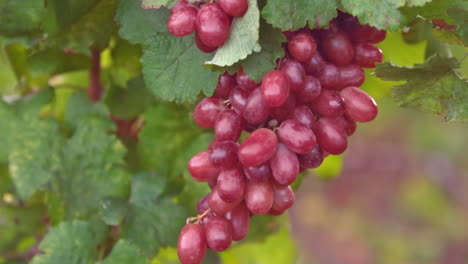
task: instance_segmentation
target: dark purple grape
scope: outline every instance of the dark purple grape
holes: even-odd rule
[[[240,116],[236,112],[232,110],[228,110],[221,113],[216,121],[215,128],[215,132],[216,138],[219,142],[226,141],[238,141],[242,131],[242,120]]]
[[[225,169],[231,168],[235,167],[238,163],[238,143],[231,141],[224,141],[220,142],[214,147],[209,156],[209,160],[211,164],[215,167]]]
[[[275,120],[280,121],[286,120],[288,117],[290,112],[295,108],[296,104],[296,98],[293,93],[290,93],[289,97],[288,98],[284,104],[278,107],[271,108],[271,115]]]
[[[196,29],[201,41],[206,45],[210,47],[217,47],[222,46],[229,37],[230,27],[230,20],[229,16],[225,13],[217,3],[209,3],[204,5],[199,11],[196,20]]]
[[[323,116],[328,117],[335,117],[339,116],[343,114],[345,109],[344,102],[340,94],[332,90],[327,89],[323,89],[319,96],[311,105],[311,109]]]
[[[207,182],[217,177],[220,171],[220,170],[216,168],[211,164],[209,159],[210,153],[208,150],[203,152],[199,153],[192,157],[188,163],[188,169],[191,175],[196,181],[203,182]]]
[[[178,243],[177,250],[179,259],[182,264],[200,264],[203,260],[205,256],[206,252],[207,244],[205,233],[205,229],[202,225],[196,224],[187,224],[181,231],[178,239]]]
[[[216,97],[210,97],[204,99],[198,103],[195,109],[193,114],[193,118],[197,125],[203,128],[212,128],[215,126],[215,122],[218,116],[222,111],[226,109],[224,105],[224,101],[220,98]]]
[[[325,36],[322,42],[322,49],[324,54],[328,59],[330,61],[334,63],[339,66],[343,66],[351,63],[354,58],[354,51],[352,43],[344,32],[340,31],[335,32],[331,32]]]
[[[319,79],[322,88],[334,88],[338,86],[340,81],[340,75],[338,67],[336,65],[329,63],[325,63],[325,64],[321,71],[317,74],[317,78]]]
[[[278,107],[284,104],[288,98],[289,94],[289,81],[287,76],[282,72],[278,70],[272,70],[266,74],[263,78],[261,86],[262,95],[265,103],[271,107]]]
[[[383,54],[381,50],[376,46],[374,44],[368,43],[360,43],[355,46],[355,54],[356,52],[355,60],[356,64],[357,64],[362,67],[369,68],[374,68],[376,67],[375,63],[379,63],[383,62]]]
[[[237,86],[232,90],[230,95],[229,98],[231,104],[235,112],[240,116],[242,116],[242,113],[247,102],[250,92],[242,89]]]
[[[312,150],[316,143],[316,139],[314,134],[311,129],[308,128],[304,125],[295,120],[290,119],[283,122],[278,130],[278,137],[282,143],[284,143],[288,148],[297,153],[302,154],[308,153]]]
[[[231,222],[232,228],[232,240],[237,241],[243,240],[248,233],[250,218],[250,214],[248,209],[244,203],[241,203],[226,214],[225,217],[227,219]]]
[[[196,8],[190,6],[186,6],[176,11],[171,14],[168,23],[168,29],[171,34],[178,37],[182,37],[190,34],[195,31],[196,22],[197,14],[198,12]]]
[[[314,114],[310,109],[309,107],[303,104],[298,104],[290,115],[290,119],[294,120],[300,123],[313,131],[315,126],[316,120],[316,118]]]
[[[232,203],[228,203],[226,202],[220,197],[218,192],[216,188],[218,187],[214,188],[210,194],[209,199],[208,198],[209,205],[212,211],[218,215],[222,216],[224,215],[238,205],[241,201],[241,200]]]
[[[281,63],[280,70],[285,73],[289,80],[290,88],[293,91],[299,91],[303,89],[306,74],[302,64],[297,61],[291,59],[287,59],[289,60],[286,60]]]
[[[290,186],[289,185],[285,186],[282,186],[277,184],[273,184],[274,196],[273,204],[269,214],[276,216],[283,214],[286,210],[292,207],[295,201],[295,196],[294,192]]]
[[[266,120],[270,113],[270,107],[266,103],[262,95],[262,90],[258,87],[251,92],[242,113],[244,119],[248,124],[253,125],[258,125]]]
[[[210,216],[205,225],[205,229],[206,239],[208,245],[210,249],[220,252],[225,250],[229,248],[232,242],[232,227],[230,222],[224,218],[219,216]]]
[[[324,159],[322,150],[321,149],[319,145],[317,144],[312,151],[306,154],[300,155],[298,155],[300,163],[301,166],[309,169],[313,169],[319,167],[322,163]]]
[[[273,177],[279,184],[284,185],[289,185],[295,181],[299,172],[300,165],[299,164],[299,160],[296,154],[283,144],[279,144],[276,152],[270,162],[270,165]]]
[[[338,86],[335,88],[339,88],[342,89],[350,86],[354,86],[358,87],[362,85],[364,83],[365,79],[365,73],[363,69],[359,66],[355,64],[349,64],[351,65],[343,66],[339,67],[340,77],[340,82]]]
[[[321,91],[321,86],[320,82],[317,78],[310,76],[306,76],[306,77],[303,90],[299,91],[298,94],[298,98],[301,102],[308,103],[312,102],[314,100],[320,95]]]
[[[197,208],[197,213],[201,215],[202,214],[209,209],[209,205],[208,200],[209,202],[209,195],[211,194],[208,194],[201,198],[197,204],[196,210]]]
[[[250,91],[256,87],[257,86],[256,82],[251,79],[250,78],[243,70],[242,68],[237,72],[236,77],[237,84],[241,89],[245,90]]]
[[[269,181],[258,182],[248,181],[245,192],[245,201],[248,209],[251,212],[258,215],[265,214],[271,209],[273,202],[273,187]]]
[[[230,75],[226,72],[219,76],[218,81],[215,92],[215,95],[221,98],[226,99],[228,98],[232,90],[236,85],[236,82],[235,77]]]
[[[360,89],[356,87],[348,87],[343,89],[340,93],[345,103],[345,107],[346,115],[355,121],[360,122],[369,122],[373,120],[377,116],[378,112],[378,108],[376,103],[373,98],[366,93]]]
[[[231,16],[236,17],[243,16],[247,10],[248,8],[248,1],[246,0],[218,0],[218,3],[225,12]]]
[[[217,190],[220,197],[222,199],[226,202],[231,203],[235,202],[243,198],[245,185],[245,177],[243,172],[241,168],[236,167],[231,169],[222,170],[218,177],[217,186]]]
[[[277,137],[275,133],[268,129],[262,128],[257,130],[247,137],[242,143],[239,148],[238,154],[239,160],[243,166],[248,167],[252,167],[259,166],[265,163],[275,154],[278,143]]]
[[[325,66],[326,62],[318,51],[316,53],[311,59],[304,63],[305,66],[305,70],[308,75],[311,75],[316,76],[322,71]]]
[[[332,155],[338,155],[342,153],[346,150],[347,146],[347,140],[346,133],[343,127],[338,120],[331,118],[322,118],[318,120],[315,132],[317,139],[318,144],[320,145],[321,149]]]
[[[270,166],[268,162],[264,164],[259,166],[253,167],[243,167],[244,173],[248,180],[253,181],[266,181],[270,180],[272,176]]]
[[[317,50],[317,45],[315,39],[307,33],[299,33],[292,38],[288,43],[288,50],[294,59],[301,62],[305,62],[311,59],[315,54]]]

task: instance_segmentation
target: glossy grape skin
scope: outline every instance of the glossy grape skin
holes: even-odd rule
[[[208,245],[210,249],[220,252],[225,250],[229,248],[232,242],[232,227],[230,222],[224,218],[219,216],[210,216],[207,221],[205,225],[205,229],[206,239]]]
[[[185,0],[181,0],[177,2],[171,9],[171,14],[185,7],[190,6],[188,2]]]
[[[355,52],[356,54],[355,59],[355,63],[362,67],[369,68],[374,68],[376,67],[375,63],[379,62],[379,63],[383,62],[383,54],[381,50],[376,46],[374,44],[368,43],[360,43],[355,46]]]
[[[248,209],[244,203],[241,203],[227,213],[226,212],[225,218],[229,220],[231,222],[232,228],[232,240],[235,241],[240,241],[245,238],[248,233],[249,230],[250,214]]]
[[[350,86],[354,86],[358,87],[362,85],[364,83],[365,79],[365,73],[363,69],[359,66],[355,64],[352,64],[348,65],[339,67],[340,79],[339,85],[340,86],[336,87],[342,89]]]
[[[239,160],[243,166],[248,167],[254,167],[259,166],[265,163],[275,154],[278,143],[278,138],[274,132],[266,128],[262,128],[257,130],[247,137],[241,144],[238,152]]]
[[[248,8],[248,0],[218,0],[218,3],[223,10],[228,14],[231,16],[236,17],[243,16],[247,10]]]
[[[247,102],[250,92],[242,89],[241,88],[237,86],[231,92],[229,99],[234,111],[240,116],[241,116]]]
[[[213,178],[215,179],[210,180],[208,183],[209,186],[212,191],[216,186],[217,184],[217,178]]]
[[[299,33],[292,38],[288,43],[288,50],[291,55],[295,59],[300,62],[305,62],[311,59],[315,54],[317,50],[317,45],[315,39],[307,33]]]
[[[215,167],[211,164],[209,159],[210,151],[204,151],[199,153],[192,157],[188,163],[188,169],[191,175],[196,181],[203,182],[207,182],[217,177],[220,172],[220,170]]]
[[[346,133],[343,127],[338,120],[331,118],[320,118],[317,123],[315,133],[317,138],[317,142],[320,146],[322,150],[328,153],[333,155],[337,155],[341,154],[346,150],[347,146],[347,140]]]
[[[340,74],[339,69],[336,65],[329,63],[325,63],[325,64],[321,71],[317,74],[317,78],[318,78],[321,84],[322,89],[325,88],[334,88],[338,86],[340,81]]]
[[[250,94],[242,113],[244,119],[248,124],[253,125],[258,125],[266,120],[270,113],[270,107],[266,103],[262,95],[262,90],[258,87],[253,90]]]
[[[222,216],[224,215],[238,205],[241,201],[241,200],[230,203],[225,202],[219,195],[218,191],[217,190],[217,185],[212,191],[210,194],[208,201],[210,207],[212,211],[218,215]]]
[[[266,163],[255,167],[243,167],[244,173],[248,180],[253,181],[266,181],[270,180],[272,176],[269,162]]]
[[[265,214],[271,209],[273,202],[273,188],[270,182],[266,181],[258,182],[248,181],[247,184],[244,197],[248,209],[251,212],[258,215]]]
[[[354,58],[354,51],[352,43],[347,35],[341,31],[336,32],[331,32],[325,36],[322,42],[322,47],[323,53],[328,59],[330,61],[339,66],[343,66],[351,63]]]
[[[304,68],[301,63],[295,60],[293,60],[289,59],[282,62],[279,70],[286,74],[289,80],[290,88],[293,91],[299,91],[303,89],[306,74]]]
[[[322,71],[326,64],[326,62],[323,58],[321,54],[318,52],[316,52],[316,53],[311,59],[304,63],[304,67],[307,74],[310,75],[316,76]]]
[[[310,109],[309,107],[303,104],[300,104],[296,106],[296,107],[290,115],[290,119],[294,120],[300,123],[313,131],[316,122],[316,118],[314,114]]]
[[[210,47],[203,43],[200,38],[197,32],[195,32],[194,37],[195,43],[199,50],[200,50],[205,53],[211,53],[218,49],[216,48],[218,47]]]
[[[345,110],[345,104],[340,94],[332,90],[327,89],[323,89],[322,92],[316,100],[311,104],[312,110],[313,110],[323,116],[328,117],[335,117],[339,116],[343,114]]]
[[[386,31],[384,30],[378,30],[372,37],[369,41],[371,43],[376,44],[381,42],[385,40],[386,36]]]
[[[222,111],[226,109],[224,105],[224,101],[220,98],[216,97],[210,97],[204,99],[198,103],[194,111],[193,115],[193,119],[197,125],[203,128],[212,128],[215,126],[215,122],[218,116]]]
[[[181,231],[178,239],[178,243],[177,250],[179,259],[182,264],[200,264],[203,260],[205,256],[206,252],[207,243],[205,235],[205,229],[202,225],[196,224],[187,224]]]
[[[226,202],[231,203],[235,202],[239,200],[243,197],[245,186],[245,177],[243,171],[238,167],[230,169],[222,170],[218,177],[217,186],[217,190],[220,197],[222,199]]]
[[[195,31],[196,21],[197,14],[198,12],[196,8],[190,6],[186,6],[176,11],[171,14],[168,23],[168,29],[171,34],[178,37],[182,37],[190,34]]]
[[[199,200],[196,207],[197,211],[198,214],[202,214],[207,210],[209,209],[209,205],[208,201],[209,197],[209,193]]]
[[[241,89],[249,91],[255,88],[257,85],[255,81],[251,79],[250,78],[243,70],[242,68],[237,72],[236,76],[236,80],[237,84]]]
[[[352,120],[345,116],[340,116],[336,118],[340,123],[343,127],[348,137],[354,134],[355,131],[357,127],[356,122]]]
[[[297,153],[302,154],[308,153],[312,150],[316,143],[316,139],[314,134],[312,130],[295,120],[288,119],[282,123],[278,130],[278,136],[281,142],[285,144],[288,148]]]
[[[378,108],[376,103],[373,98],[368,95],[367,93],[356,87],[348,87],[343,89],[340,93],[345,103],[345,107],[346,115],[355,121],[360,122],[369,122],[373,120],[377,116],[378,112]]]
[[[293,93],[290,93],[288,98],[284,104],[278,107],[272,108],[271,109],[271,115],[275,120],[280,121],[286,120],[288,117],[290,112],[295,108],[296,104],[296,98]]]
[[[225,169],[236,167],[238,163],[238,143],[231,141],[224,141],[218,143],[212,150],[209,156],[209,160],[211,164],[215,167]]]
[[[264,99],[265,103],[271,107],[278,107],[285,103],[288,98],[289,94],[289,81],[286,75],[282,72],[278,70],[272,70],[266,74],[263,78],[261,86],[262,95]]]
[[[304,88],[300,91],[298,93],[298,99],[302,102],[308,103],[312,102],[320,95],[321,91],[321,86],[320,81],[316,78],[312,76],[306,76],[306,78],[304,84]]]
[[[201,41],[206,45],[210,47],[217,47],[222,46],[229,37],[230,27],[230,21],[229,17],[221,8],[217,3],[209,3],[204,5],[199,11],[196,20],[196,29]]]
[[[230,75],[226,72],[219,76],[218,81],[216,88],[215,93],[216,96],[221,98],[226,99],[228,98],[232,90],[236,86],[236,82],[235,77]]]
[[[238,141],[242,131],[242,120],[240,116],[233,110],[228,110],[221,113],[218,117],[215,124],[215,134],[216,138],[219,142],[226,141]]]
[[[306,154],[298,155],[300,163],[301,166],[305,168],[312,169],[319,167],[322,163],[324,159],[322,150],[321,149],[319,145],[317,144],[312,151]]]
[[[295,196],[294,192],[290,186],[289,185],[283,186],[275,184],[273,184],[273,188],[274,192],[273,191],[274,198],[272,207],[269,213],[270,214],[277,216],[283,214],[285,211],[293,206],[295,201]]]
[[[299,160],[296,154],[283,144],[279,144],[277,150],[275,154],[270,161],[270,165],[273,177],[279,184],[284,185],[288,185],[292,183],[296,180],[297,176],[299,173]]]

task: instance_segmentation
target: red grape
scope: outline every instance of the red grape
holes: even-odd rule
[[[214,97],[210,97],[204,99],[198,103],[195,109],[193,114],[193,118],[197,125],[203,128],[212,128],[215,126],[215,122],[220,112],[221,112],[225,109],[224,102],[221,98]]]
[[[218,47],[210,47],[203,43],[200,38],[198,33],[196,31],[194,35],[195,44],[197,45],[198,49],[205,53],[211,53],[218,49],[216,48]]]
[[[244,172],[248,180],[253,181],[266,181],[270,180],[272,176],[269,162],[266,163],[255,167],[243,167]]]
[[[258,215],[265,214],[271,209],[273,202],[273,188],[270,182],[266,181],[258,182],[248,181],[245,192],[245,201],[248,209],[251,212]]]
[[[378,108],[376,103],[373,98],[366,93],[360,89],[356,87],[349,87],[341,90],[341,95],[345,103],[345,107],[346,113],[352,120],[359,122],[367,122],[372,121],[376,117],[378,112]]]
[[[251,79],[250,78],[243,70],[242,68],[237,72],[236,77],[237,85],[241,88],[245,90],[249,91],[253,89],[257,86],[256,82]]]
[[[322,88],[334,88],[338,86],[340,81],[340,75],[338,67],[336,65],[329,63],[325,63],[325,64],[321,71],[317,74],[317,78],[319,79]]]
[[[353,46],[347,35],[341,31],[336,32],[331,32],[325,36],[322,42],[322,49],[326,57],[332,62],[339,66],[347,65],[351,63],[354,57],[354,51]]]
[[[284,185],[288,185],[292,183],[296,180],[297,176],[299,173],[299,161],[297,155],[286,147],[284,144],[279,144],[277,150],[277,151],[271,160],[270,165],[273,177],[279,184]]]
[[[357,64],[362,67],[369,68],[374,68],[376,67],[375,63],[378,62],[380,63],[383,62],[383,54],[381,50],[376,46],[370,43],[360,43],[355,46],[355,54],[356,52],[355,60],[356,64]]]
[[[317,45],[313,37],[306,33],[299,33],[292,38],[288,43],[288,50],[295,60],[302,62],[305,62],[311,59],[315,54],[317,49]]]
[[[210,248],[218,252],[223,251],[229,248],[232,242],[232,227],[230,222],[224,218],[219,216],[210,216],[205,224],[205,228],[206,240],[209,247]]]
[[[241,168],[236,167],[231,169],[222,170],[218,177],[217,186],[217,190],[220,197],[222,199],[226,202],[231,203],[235,202],[239,200],[243,197],[245,185],[245,177],[243,172]]]
[[[261,128],[254,132],[243,141],[239,148],[238,155],[239,159],[243,166],[248,167],[252,167],[259,166],[265,163],[275,154],[278,143],[277,137],[275,133],[269,129]]]
[[[200,264],[205,256],[207,244],[205,234],[205,229],[202,225],[196,224],[187,224],[182,230],[179,236],[177,250],[179,259],[182,264]]]
[[[305,78],[305,71],[302,65],[302,64],[297,61],[289,59],[290,60],[286,60],[281,63],[280,70],[285,73],[289,80],[290,88],[293,91],[299,91],[303,89]]]
[[[301,155],[297,156],[299,157],[300,164],[301,166],[306,168],[313,169],[319,167],[322,163],[324,159],[322,150],[321,149],[319,145],[317,144],[312,151],[306,154]]]
[[[225,217],[227,219],[231,222],[232,226],[232,240],[237,241],[244,239],[248,232],[249,228],[249,224],[250,216],[249,211],[245,204],[241,203],[226,214]]]
[[[210,47],[217,47],[222,46],[229,37],[230,27],[230,21],[229,17],[221,8],[217,3],[208,3],[203,6],[199,11],[196,20],[196,29],[201,41],[206,45]]]
[[[290,93],[289,97],[288,98],[284,104],[278,107],[271,108],[271,117],[278,121],[282,121],[288,118],[290,112],[295,108],[296,104],[296,98],[293,93]]]
[[[348,117],[344,116],[340,116],[336,118],[340,123],[343,127],[348,137],[354,134],[355,131],[357,126],[355,121],[349,119]]]
[[[311,59],[304,63],[305,66],[305,70],[308,75],[312,75],[317,76],[319,72],[321,72],[325,66],[326,62],[318,51]]]
[[[241,135],[242,129],[242,120],[240,116],[236,112],[232,110],[228,110],[221,113],[218,117],[215,124],[215,131],[216,139],[221,142],[224,141],[237,141]]]
[[[269,214],[277,216],[280,215],[293,206],[295,200],[295,196],[294,192],[290,186],[289,185],[285,186],[274,184],[273,187],[274,193],[273,191],[274,197],[273,204]]]
[[[209,205],[212,211],[218,215],[222,216],[224,215],[238,205],[241,201],[241,200],[236,201],[232,203],[228,203],[226,202],[220,197],[216,187],[215,187],[210,194],[209,199],[208,198]]]
[[[299,104],[301,105],[297,105],[293,112],[291,113],[290,118],[300,123],[310,129],[313,130],[315,126],[316,120],[316,118],[314,114],[310,109],[309,107],[303,104]]]
[[[237,86],[232,90],[230,95],[229,98],[231,104],[234,110],[238,115],[242,116],[242,113],[247,102],[250,92],[242,89]]]
[[[298,99],[302,102],[309,102],[309,103],[316,99],[320,94],[321,92],[321,86],[320,82],[317,78],[310,76],[306,76],[306,77],[303,90],[299,91],[298,94]]]
[[[261,87],[262,93],[265,103],[271,107],[276,107],[280,106],[285,103],[288,98],[289,94],[289,81],[287,76],[283,72],[276,70],[274,70],[267,73],[263,78]]]
[[[181,8],[189,6],[189,3],[185,0],[181,0],[177,2],[171,9],[171,14],[181,9]]]
[[[308,153],[312,150],[316,143],[316,139],[314,133],[308,128],[302,124],[295,120],[287,120],[283,122],[278,130],[278,136],[281,142],[285,144],[288,148],[297,153],[302,154]]]
[[[210,151],[204,151],[199,153],[192,157],[188,163],[188,169],[193,178],[197,181],[202,182],[207,182],[217,177],[220,171],[220,170],[214,167],[209,161]]]
[[[342,153],[346,150],[347,146],[347,139],[345,131],[342,125],[336,119],[330,118],[322,118],[318,120],[315,132],[317,139],[317,141],[321,148],[328,153],[334,155],[338,155]]]
[[[186,6],[176,11],[171,14],[168,23],[168,30],[172,35],[180,37],[188,35],[195,31],[196,20],[198,12],[196,8],[190,6]]]
[[[253,125],[257,125],[265,121],[270,113],[270,107],[266,103],[262,95],[262,90],[261,92],[260,86],[252,91],[248,98],[242,114],[245,121],[249,124]]]
[[[225,73],[219,76],[218,81],[215,92],[215,95],[221,98],[226,99],[228,98],[232,90],[236,85],[236,81],[234,76],[229,75],[226,71]]]
[[[214,147],[209,156],[209,160],[211,164],[215,167],[225,169],[235,167],[238,163],[238,154],[237,156],[238,148],[238,143],[231,141],[224,141],[220,142]]]
[[[340,78],[340,82],[337,88],[345,88],[351,86],[360,86],[364,83],[365,79],[365,73],[363,69],[359,66],[354,64],[350,64],[350,65],[339,67]]]
[[[332,90],[327,89],[323,89],[321,93],[317,99],[311,104],[312,109],[316,112],[323,116],[328,117],[336,117],[342,115],[344,112],[345,107],[344,102],[340,94]]]
[[[218,3],[225,12],[230,15],[234,17],[243,16],[248,8],[248,0],[218,0]]]

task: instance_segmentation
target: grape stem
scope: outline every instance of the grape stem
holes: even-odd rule
[[[191,222],[195,221],[195,224],[199,224],[204,217],[209,213],[211,212],[211,209],[210,208],[208,209],[203,213],[195,217],[189,217],[186,222],[186,224],[190,224]]]
[[[88,98],[93,102],[97,102],[100,100],[103,90],[103,89],[100,78],[101,72],[100,60],[101,58],[101,52],[99,48],[91,48],[91,66],[89,72],[89,79]]]

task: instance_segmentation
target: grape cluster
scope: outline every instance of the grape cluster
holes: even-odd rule
[[[370,68],[375,67],[375,63],[384,61],[381,50],[374,45],[385,38],[385,32],[366,25],[360,25],[357,19],[346,14],[342,14],[332,21],[328,29],[302,29],[295,32],[285,32],[288,42],[284,45],[286,56],[277,61],[277,69],[268,72],[259,84],[254,81],[241,69],[234,75],[221,74],[214,95],[199,102],[194,111],[193,119],[201,128],[214,128],[215,138],[206,151],[197,154],[188,162],[188,169],[194,180],[208,183],[212,191],[198,202],[197,209],[199,215],[188,220],[179,237],[178,248],[179,258],[183,264],[198,264],[203,260],[206,250],[223,251],[230,247],[232,241],[242,240],[248,233],[250,216],[261,214],[280,215],[293,205],[295,198],[291,185],[296,179],[298,174],[305,169],[318,167],[328,155],[339,155],[347,149],[347,138],[353,134],[356,128],[356,122],[370,122],[377,116],[378,109],[374,100],[358,87],[364,82],[365,74],[362,67]],[[251,133],[239,144],[242,131]]]
[[[171,14],[168,23],[168,29],[171,34],[178,37],[186,36],[194,32],[195,43],[200,50],[206,53],[211,53],[224,44],[228,38],[233,17],[239,17],[244,15],[248,8],[248,4],[247,0],[218,0],[215,2],[206,3],[202,1],[198,2],[190,3],[185,0],[181,0],[175,4],[171,10]]]

